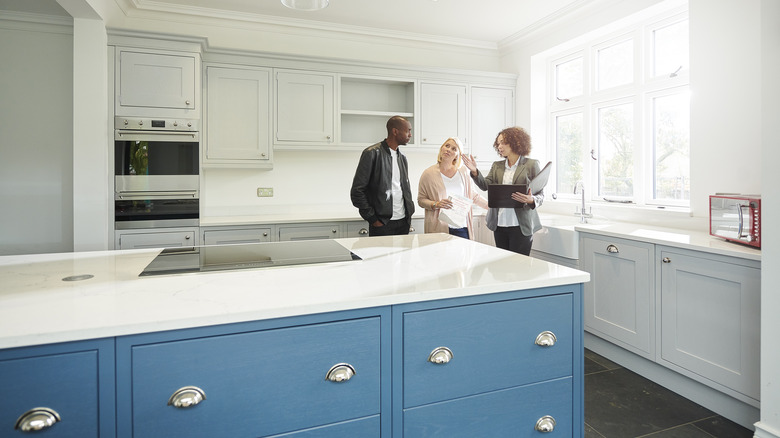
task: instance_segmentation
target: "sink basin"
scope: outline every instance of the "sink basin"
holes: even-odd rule
[[[541,218],[543,228],[535,233],[533,243],[532,249],[536,251],[575,260],[579,258],[579,237],[578,232],[573,228],[587,224],[581,224],[579,216],[551,215],[543,215]],[[602,222],[591,219],[587,219],[589,224]]]

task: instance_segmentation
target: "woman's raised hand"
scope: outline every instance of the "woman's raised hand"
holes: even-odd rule
[[[475,160],[472,155],[468,154],[470,155],[462,154],[461,157],[462,161],[467,168],[472,172],[476,172],[477,170],[477,166]]]

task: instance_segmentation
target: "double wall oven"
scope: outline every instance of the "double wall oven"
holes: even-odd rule
[[[114,191],[116,248],[155,246],[178,246],[171,242],[171,233],[190,230],[187,235],[192,237],[182,240],[181,244],[196,245],[199,222],[199,125],[197,120],[116,117],[115,121],[114,152],[115,187]],[[129,239],[141,240],[141,244],[125,245],[119,242],[123,236]]]

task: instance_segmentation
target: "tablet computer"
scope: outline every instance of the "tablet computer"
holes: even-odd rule
[[[511,198],[511,194],[515,192],[527,193],[529,187],[525,184],[490,184],[488,187],[488,206],[491,208],[517,208],[522,206],[521,202],[516,201]]]

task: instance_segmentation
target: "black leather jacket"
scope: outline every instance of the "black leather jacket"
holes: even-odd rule
[[[387,142],[383,141],[368,147],[362,152],[353,181],[350,194],[353,205],[358,208],[361,217],[371,224],[378,220],[385,224],[390,220],[393,214],[392,200],[390,196],[392,172],[391,152]],[[410,222],[415,209],[408,177],[408,164],[405,156],[398,151],[398,164],[400,172],[400,179],[406,213],[406,219]]]

